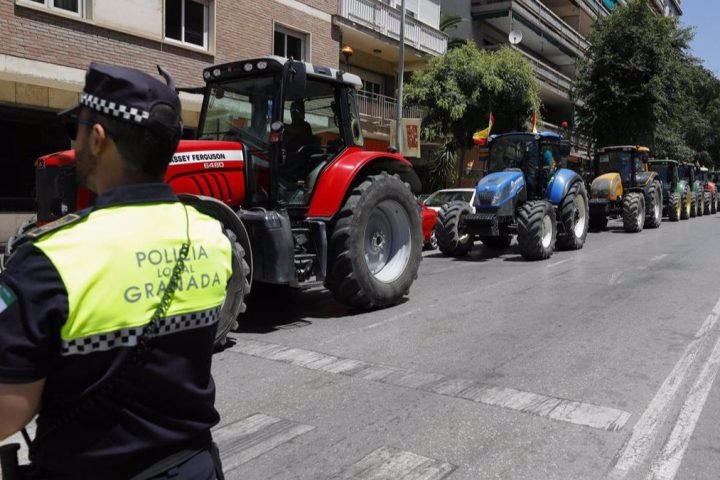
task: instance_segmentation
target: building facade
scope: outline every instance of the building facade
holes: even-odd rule
[[[4,141],[4,172],[0,179],[0,244],[34,208],[34,161],[38,156],[71,147],[55,116],[58,110],[77,103],[88,64],[93,61],[134,67],[155,75],[158,63],[170,71],[179,87],[195,87],[203,85],[202,70],[209,65],[247,58],[272,55],[292,57],[325,66],[344,68],[360,75],[364,82],[361,105],[367,137],[383,148],[389,144],[389,119],[394,118],[398,69],[400,0],[19,0],[0,0],[0,31],[4,34],[0,47],[0,128]],[[440,18],[440,0],[405,0],[409,12],[406,24],[406,63],[410,69],[418,68],[432,56],[444,53],[448,38],[438,30]],[[184,123],[190,136],[197,125],[201,103],[200,96],[182,93]],[[352,54],[341,55],[342,46],[351,48]]]

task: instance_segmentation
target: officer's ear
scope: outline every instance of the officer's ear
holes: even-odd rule
[[[95,123],[90,126],[89,137],[89,144],[90,150],[93,155],[99,155],[108,148],[110,147],[110,142],[111,138],[106,128],[101,123]]]

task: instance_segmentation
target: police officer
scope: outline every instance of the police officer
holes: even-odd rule
[[[220,419],[214,407],[215,388],[210,371],[214,335],[231,268],[231,246],[219,222],[180,203],[163,178],[181,135],[181,105],[169,75],[161,71],[168,85],[142,72],[124,67],[90,64],[79,105],[60,114],[73,141],[79,182],[98,194],[94,207],[32,231],[0,277],[0,440],[18,431],[37,414],[37,434],[31,449],[31,478],[72,479],[120,479],[137,478],[212,479],[221,474],[217,452],[211,444],[210,429]]]

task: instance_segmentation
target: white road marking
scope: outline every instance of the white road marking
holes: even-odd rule
[[[356,463],[345,469],[337,475],[332,477],[332,480],[441,480],[448,477],[456,468],[454,465],[429,458],[409,452],[386,446],[374,451]]]
[[[695,338],[686,348],[683,354],[670,373],[641,417],[633,428],[632,435],[626,443],[618,456],[618,461],[609,473],[607,478],[614,480],[624,479],[629,472],[644,462],[650,451],[660,426],[666,419],[669,412],[671,403],[677,394],[696,358],[705,337],[710,333],[720,317],[720,299],[716,304],[696,334]]]
[[[715,379],[720,368],[720,338],[716,343],[711,355],[705,364],[681,410],[676,423],[662,451],[654,461],[647,480],[673,480],[680,466],[681,462]]]
[[[228,350],[235,352],[290,364],[312,370],[341,374],[363,379],[437,394],[517,411],[555,420],[610,431],[616,431],[622,428],[630,417],[629,413],[621,410],[509,388],[480,383],[470,380],[435,373],[418,371],[357,360],[353,360],[298,348],[285,347],[249,339],[236,338],[236,344]]]
[[[299,436],[312,430],[316,427],[301,424],[287,420],[259,413],[213,430],[213,439],[219,445],[224,472],[226,473],[255,458]]]

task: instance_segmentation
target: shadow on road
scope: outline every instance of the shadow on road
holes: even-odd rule
[[[309,319],[316,318],[337,318],[354,315],[357,311],[336,301],[328,291],[320,286],[315,286],[303,288],[255,284],[247,301],[247,311],[239,316],[238,321],[239,327],[234,331],[242,333],[268,333],[276,330],[298,328],[313,324]]]

